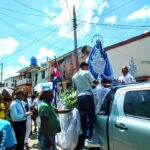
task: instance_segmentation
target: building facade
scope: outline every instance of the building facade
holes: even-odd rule
[[[130,66],[130,69],[137,81],[143,81],[150,80],[150,46],[150,32],[143,34],[121,42],[104,48],[107,52],[109,60],[112,66],[114,74],[116,79],[121,75],[121,68],[125,65]],[[18,72],[19,74],[18,76],[9,78],[5,80],[5,86],[8,87],[21,87],[25,89],[28,93],[32,92],[33,94],[33,89],[38,83],[45,82],[52,82],[53,78],[53,73],[54,75],[53,69],[54,61],[56,60],[51,60],[44,63],[39,66],[41,67],[37,66],[37,65],[35,57],[34,56],[31,60],[31,65],[22,69]],[[62,56],[61,56],[56,59],[58,66],[60,74],[61,79],[58,83],[58,86],[61,91],[62,85],[61,87],[62,84],[64,89],[72,87],[72,81],[71,81],[73,74],[80,68],[77,68],[76,61],[76,54],[74,50]],[[85,46],[77,49],[78,60],[79,64],[87,59],[88,56],[91,50],[91,46]]]
[[[69,88],[73,87],[72,86],[72,77],[75,72],[76,74],[76,71],[80,68],[77,68],[76,63],[76,54],[74,50],[64,55],[59,57],[56,59],[58,66],[60,74],[61,79],[62,80],[58,82],[58,87],[61,88],[62,84],[64,89]],[[82,52],[82,47],[78,48],[77,50],[78,60],[79,64],[84,61],[86,60],[87,56],[88,56],[91,49],[91,47],[89,46],[85,46],[85,50],[83,51]],[[49,61],[49,81],[52,81],[53,79],[53,73],[54,75],[53,69],[54,61],[56,60],[51,60],[53,61]]]
[[[121,74],[121,68],[126,65],[130,68],[132,73],[135,77],[137,81],[143,81],[150,80],[150,40],[150,32],[143,34],[132,38],[127,40],[110,46],[105,48],[105,50],[106,50],[111,64],[114,72],[115,78],[118,78]]]
[[[4,87],[16,87],[16,80],[17,76],[13,77],[11,77],[4,80]]]

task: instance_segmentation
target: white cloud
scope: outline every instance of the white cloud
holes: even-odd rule
[[[68,27],[64,25],[60,27],[58,34],[58,36],[63,37],[69,38],[73,38],[73,32],[69,32],[68,29]]]
[[[149,18],[150,20],[150,6],[143,6],[142,8],[133,12],[132,14],[128,15],[129,16],[125,19],[128,21],[132,20],[141,19]]]
[[[100,26],[99,28],[98,26],[94,29],[99,30],[100,30]]]
[[[88,1],[88,6],[87,4],[85,8],[85,2],[81,2],[79,0],[70,0],[68,1],[68,5],[69,9],[67,7],[66,1],[62,0],[58,0],[60,1],[54,1],[56,2],[52,5],[55,6],[57,8],[60,13],[59,13],[53,18],[46,18],[49,19],[45,21],[46,24],[55,26],[59,27],[59,29],[58,36],[63,37],[69,38],[73,38],[73,30],[72,19],[73,5],[77,6],[76,7],[76,15],[78,19],[77,20],[77,25],[79,22],[78,29],[78,38],[84,37],[87,33],[88,34],[91,28],[91,26],[89,23],[92,22],[93,14],[94,16],[94,11],[97,11],[99,8],[99,13],[102,12],[107,5],[107,4],[106,0],[103,3],[103,0],[99,1],[91,0]],[[97,22],[98,20],[98,18],[94,18],[94,21]],[[84,21],[88,23],[83,23],[82,21]],[[103,4],[99,5],[101,1],[101,3]],[[69,15],[69,11],[70,10],[70,13]],[[70,17],[71,14],[71,19]],[[48,11],[47,9],[46,11]]]
[[[44,19],[44,24],[48,26],[49,25],[51,24],[51,21],[47,18]]]
[[[19,42],[17,41],[13,38],[10,37],[5,39],[0,39],[0,57],[6,55],[10,55],[14,53],[16,49],[19,45]]]
[[[52,17],[55,17],[56,15],[57,14],[53,12],[49,12],[51,11],[46,7],[45,6],[43,10],[45,14],[46,13],[48,16]]]
[[[56,56],[55,52],[51,49],[46,48],[48,47],[43,46],[41,47],[40,48],[36,56],[38,64],[41,63],[46,62],[47,58],[48,57],[54,59],[54,56]]]
[[[4,80],[10,77],[12,77],[18,75],[17,70],[18,72],[21,68],[18,66],[8,66],[6,67],[5,67],[3,72]]]
[[[98,14],[102,14],[103,11],[108,5],[107,1],[103,1],[105,2],[102,2],[98,9]]]
[[[149,31],[150,30],[145,30],[144,33],[148,33]]]
[[[28,60],[27,59],[25,56],[21,56],[17,59],[17,63],[21,64],[23,68],[24,67],[25,67],[30,65],[30,61]]]
[[[92,19],[92,23],[96,23],[95,24],[99,22],[99,18],[100,17],[96,16]]]
[[[117,19],[117,17],[115,16],[110,16],[112,17],[105,18],[105,23],[109,23],[113,25],[114,24],[116,23]]]

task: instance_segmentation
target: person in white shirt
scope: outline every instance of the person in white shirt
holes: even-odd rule
[[[84,146],[84,140],[90,142],[92,142],[93,129],[94,125],[95,117],[95,109],[94,102],[92,94],[92,87],[93,83],[96,84],[98,84],[98,80],[97,82],[92,75],[88,70],[88,64],[84,62],[83,61],[80,65],[80,69],[72,78],[72,80],[75,85],[77,89],[77,103],[80,115],[81,125],[83,133],[83,137],[79,140],[83,141],[81,142],[81,146]]]
[[[25,144],[25,148],[26,150],[29,149],[28,142],[29,137],[31,132],[31,124],[32,126],[31,122],[32,124],[31,116],[27,116],[26,121],[26,132],[24,144]],[[30,100],[29,98],[28,100],[28,93],[24,93],[24,95],[22,103],[24,106],[26,110],[26,112],[31,111],[32,104]]]
[[[37,112],[38,110],[38,109],[41,103],[41,100],[39,98],[39,94],[38,97],[34,99],[33,104],[33,105],[36,110]],[[33,119],[35,128],[34,130],[36,132],[37,131],[37,127],[39,127],[41,120],[40,121],[40,116],[38,114],[38,117],[37,115],[35,119],[34,117],[34,121]]]
[[[129,73],[129,70],[127,66],[123,66],[125,67],[122,67],[122,76],[120,76],[118,80],[119,80],[119,82],[127,84],[128,83],[134,83],[135,81],[134,77]]]

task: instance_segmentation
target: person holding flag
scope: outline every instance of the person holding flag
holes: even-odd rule
[[[57,104],[58,94],[59,96],[57,85],[58,79],[60,79],[60,75],[58,67],[56,60],[56,57],[54,63],[54,68],[53,73],[54,71],[53,84],[53,90],[54,94],[53,92],[54,96],[54,100],[53,103],[57,108]]]

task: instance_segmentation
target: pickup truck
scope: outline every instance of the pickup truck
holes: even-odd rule
[[[96,145],[102,150],[150,150],[150,83],[140,83],[136,84],[127,85],[111,86],[110,90],[105,97],[100,110],[96,116],[96,120],[94,132],[94,138],[96,142]],[[89,145],[85,145],[88,147],[94,147]]]

